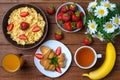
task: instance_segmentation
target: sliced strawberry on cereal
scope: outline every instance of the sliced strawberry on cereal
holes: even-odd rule
[[[29,27],[29,23],[25,22],[22,22],[21,25],[21,29],[24,30],[28,29]]]
[[[13,29],[14,26],[11,22],[8,26],[7,30],[10,31]]]
[[[21,17],[25,17],[29,15],[29,12],[21,12],[20,15]]]
[[[27,40],[27,36],[24,34],[20,35],[19,34],[19,38],[22,40]]]
[[[40,28],[39,26],[35,26],[32,30],[32,32],[37,32],[41,29]]]

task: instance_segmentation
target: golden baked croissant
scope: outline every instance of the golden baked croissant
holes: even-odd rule
[[[60,55],[56,55],[53,50],[54,49],[51,49],[45,46],[41,46],[40,49],[43,55],[43,57],[40,61],[40,63],[44,68],[46,70],[55,71],[56,66],[59,66],[60,68],[64,68],[66,63],[66,59],[64,54],[62,52]]]
[[[58,63],[59,67],[64,68],[66,63],[66,59],[64,54],[62,53],[57,57],[58,59]]]
[[[41,46],[40,49],[40,50],[42,53],[43,54],[49,53],[51,49],[45,46]]]
[[[44,69],[52,71],[56,70],[55,69],[55,65],[51,64],[51,61],[48,59],[43,59],[39,61],[41,62],[40,63],[44,68]]]

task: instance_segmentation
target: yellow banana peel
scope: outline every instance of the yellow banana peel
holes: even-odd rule
[[[99,68],[94,71],[92,71],[88,74],[89,73],[83,73],[82,76],[86,76],[93,80],[99,80],[103,78],[109,74],[113,68],[116,60],[116,52],[114,47],[112,43],[110,42],[108,43],[107,44],[106,51],[106,55],[105,59],[103,63]]]

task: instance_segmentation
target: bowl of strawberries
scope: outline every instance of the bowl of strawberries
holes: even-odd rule
[[[82,29],[85,23],[86,15],[84,9],[78,4],[74,2],[68,2],[63,4],[57,9],[55,17],[56,21],[56,22],[59,28],[66,32],[76,32]]]

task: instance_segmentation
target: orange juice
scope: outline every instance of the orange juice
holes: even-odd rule
[[[2,60],[2,66],[6,71],[10,72],[14,72],[18,70],[19,70],[22,65],[24,60],[19,56],[14,54],[9,54],[5,56]]]
[[[83,66],[84,67],[90,66],[94,61],[95,57],[94,53],[91,49],[87,48],[83,48],[81,49],[77,52],[76,59],[79,65]]]

